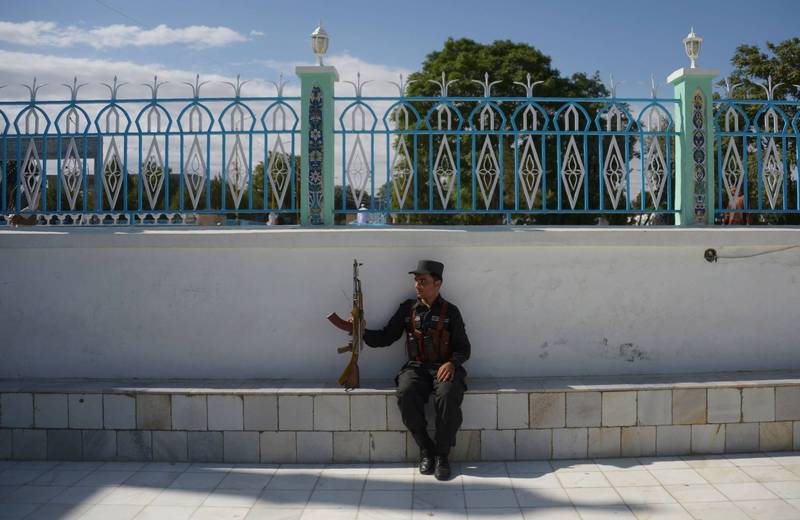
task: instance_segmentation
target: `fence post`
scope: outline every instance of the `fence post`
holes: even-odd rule
[[[339,80],[336,68],[331,66],[298,66],[295,71],[301,82],[301,197],[300,204],[302,225],[334,225],[334,132],[334,82]]]
[[[677,140],[675,158],[676,172],[675,193],[676,225],[713,225],[715,204],[714,191],[714,141],[715,137],[713,115],[713,79],[719,74],[719,70],[695,68],[695,61],[699,52],[699,45],[702,39],[696,37],[693,31],[683,40],[693,64],[690,68],[680,68],[668,76],[667,81],[674,86],[674,97],[680,100],[675,116],[675,130],[680,133]],[[689,46],[696,43],[696,47]]]

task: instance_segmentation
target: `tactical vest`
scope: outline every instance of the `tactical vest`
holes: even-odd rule
[[[424,331],[417,328],[417,324],[421,323],[421,319],[416,313],[416,306],[412,305],[407,323],[406,338],[406,344],[409,360],[427,363],[443,363],[450,360],[452,353],[450,347],[450,332],[444,327],[447,316],[448,303],[443,298],[439,316],[433,316],[431,321],[435,323],[435,327],[427,327]]]

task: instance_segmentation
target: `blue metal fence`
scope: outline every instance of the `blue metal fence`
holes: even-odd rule
[[[772,99],[773,89],[771,83],[767,91],[767,100],[746,100],[726,98],[715,102],[715,130],[717,137],[717,213],[724,215],[727,220],[737,223],[752,221],[752,215],[783,215],[800,214],[800,195],[797,166],[800,162],[800,101],[777,101]]]
[[[649,214],[674,212],[674,143],[677,136],[671,116],[676,99],[496,97],[356,97],[336,97],[340,114],[335,131],[340,140],[337,171],[343,187],[336,203],[336,213],[364,211],[386,213],[473,214]]]
[[[622,215],[638,219],[675,214],[676,142],[685,137],[676,131],[673,118],[681,100],[666,98],[534,98],[529,80],[524,97],[491,97],[487,78],[484,97],[448,96],[444,78],[441,97],[362,97],[360,79],[354,96],[335,97],[335,145],[331,150],[338,187],[333,212],[342,215],[363,211],[378,215],[505,215],[508,223],[517,215]],[[78,82],[73,83],[70,100],[36,100],[38,88],[34,81],[28,101],[0,101],[0,226],[13,214],[36,215],[37,223],[197,223],[203,214],[263,222],[271,214],[284,214],[290,219],[300,216],[301,98],[282,95],[282,82],[275,97],[243,97],[238,79],[231,97],[201,97],[199,78],[192,86],[192,98],[159,98],[156,78],[149,98],[119,99],[116,78],[107,99],[77,100]],[[765,85],[767,100],[723,98],[714,101],[716,180],[715,214],[739,224],[743,215],[800,215],[797,165],[800,160],[800,101],[774,101],[772,83]]]
[[[233,97],[200,97],[200,80],[193,85],[193,98],[157,98],[158,80],[154,81],[149,99],[117,99],[117,81],[109,85],[110,99],[77,100],[78,83],[74,82],[71,100],[36,100],[37,85],[30,87],[31,101],[0,101],[0,223],[5,223],[9,214],[36,214],[38,223],[194,223],[202,213],[249,219],[265,219],[269,213],[293,215],[299,213],[298,162],[300,133],[299,98],[279,95],[274,97],[243,97],[237,80]]]

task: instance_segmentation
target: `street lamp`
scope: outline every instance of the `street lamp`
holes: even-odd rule
[[[323,60],[322,62],[323,55],[327,52],[329,41],[328,33],[322,28],[321,21],[318,26],[311,35],[312,45],[312,49],[318,59],[318,65],[323,67]]]
[[[699,55],[701,46],[703,39],[695,34],[692,26],[690,33],[682,40],[684,45],[686,54],[690,58],[691,62],[690,68],[696,68],[696,61]]]

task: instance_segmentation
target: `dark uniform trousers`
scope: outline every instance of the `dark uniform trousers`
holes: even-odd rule
[[[427,449],[441,455],[447,455],[451,447],[455,445],[456,434],[462,423],[462,415],[461,406],[466,386],[465,382],[466,372],[461,366],[457,367],[451,381],[436,381],[438,367],[422,366],[415,363],[407,363],[396,376],[398,404],[404,424],[408,428],[420,449]],[[425,415],[425,405],[432,393],[436,418],[435,430],[435,441],[433,445],[427,431],[427,423]]]

